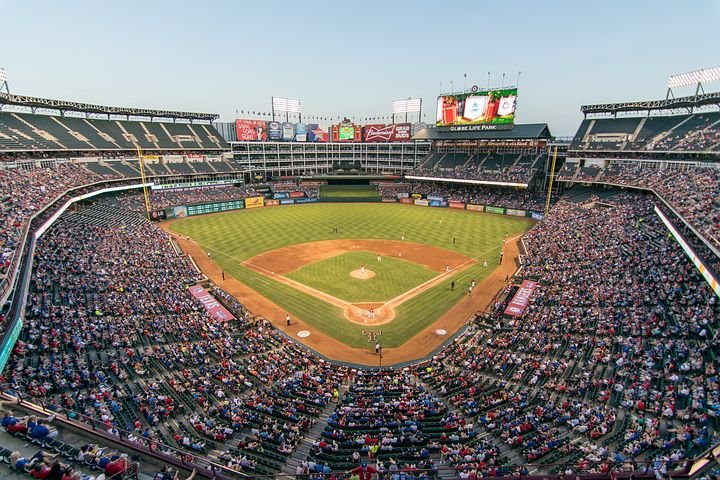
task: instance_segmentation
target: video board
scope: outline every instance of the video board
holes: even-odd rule
[[[517,88],[513,88],[479,91],[439,96],[437,102],[436,127],[455,131],[472,130],[493,130],[510,129],[514,128]]]

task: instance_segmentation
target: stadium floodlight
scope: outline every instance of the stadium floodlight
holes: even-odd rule
[[[669,76],[668,87],[669,89],[689,86],[693,86],[709,82],[720,80],[720,66],[716,67],[705,68],[691,72],[673,75]]]
[[[414,112],[420,112],[422,99],[420,98],[414,98],[416,99],[397,100],[393,102],[393,114],[409,113]]]

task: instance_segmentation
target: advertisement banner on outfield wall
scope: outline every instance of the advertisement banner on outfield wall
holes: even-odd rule
[[[509,215],[516,216],[520,216],[524,217],[526,215],[526,211],[525,210],[521,210],[511,209],[507,208],[509,209],[506,209],[506,214]]]
[[[236,319],[215,297],[210,294],[201,286],[197,285],[189,288],[191,294],[201,303],[208,313],[210,313],[212,317],[219,321],[226,321]]]
[[[282,139],[282,125],[278,122],[268,122],[267,127],[267,134],[268,140],[273,141],[278,141]]]
[[[270,199],[265,201],[265,206],[277,206],[280,204],[279,200],[274,199]]]
[[[411,204],[413,203],[413,199],[409,198],[399,198],[399,202],[403,204]]]
[[[448,206],[447,202],[439,200],[430,200],[428,204],[428,206],[433,207],[446,207]]]
[[[307,203],[311,203],[316,202],[319,200],[316,198],[298,198],[293,200],[296,204]]]
[[[466,206],[466,210],[482,212],[484,211],[484,207],[483,205],[471,204],[467,204]]]
[[[486,206],[485,209],[486,212],[490,213],[501,214],[505,214],[505,209],[500,207],[496,207]]]
[[[520,317],[523,313],[529,303],[531,297],[537,287],[537,282],[528,280],[524,280],[522,284],[511,300],[504,313],[511,316]]]
[[[281,199],[280,202],[281,205],[290,205],[295,203],[295,200],[293,199]]]
[[[535,212],[531,212],[531,218],[535,219],[536,220],[542,220],[544,219],[544,215],[543,213]]]
[[[397,198],[407,198],[409,197],[409,193],[403,192],[401,192],[396,194]]]
[[[250,197],[245,199],[245,208],[256,208],[264,206],[264,197]]]
[[[448,208],[459,209],[465,209],[465,203],[460,202],[456,202],[450,201],[448,205],[450,207]]]
[[[428,200],[420,199],[415,199],[414,204],[420,206],[428,206],[429,204]]]
[[[396,203],[396,199],[392,198],[382,198],[381,202],[384,203]]]
[[[177,218],[183,218],[188,216],[187,210],[187,206],[176,206],[172,208],[172,217]]]
[[[289,197],[292,198],[301,198],[305,196],[305,192],[303,191],[293,191],[289,193]]]
[[[426,198],[427,200],[432,201],[443,201],[444,199],[444,197],[435,195],[428,195]]]
[[[267,122],[259,120],[252,120],[236,119],[236,133],[238,141],[267,141]]]
[[[276,192],[273,194],[273,198],[275,199],[279,199],[288,198],[288,193],[286,192]]]

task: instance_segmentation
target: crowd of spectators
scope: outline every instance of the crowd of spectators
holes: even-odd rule
[[[422,377],[456,407],[493,436],[521,454],[528,463],[543,463],[564,458],[573,459],[575,471],[600,472],[645,468],[641,462],[660,459],[674,469],[686,455],[692,456],[718,441],[720,406],[717,335],[720,312],[716,297],[651,211],[652,202],[646,195],[627,193],[614,208],[592,209],[563,200],[525,238],[529,251],[523,274],[540,283],[524,317],[508,319],[502,315],[506,302],[422,370]],[[482,463],[454,461],[458,470],[481,466],[485,475],[499,453],[486,445]]]
[[[407,197],[414,193],[425,195],[435,195],[443,197],[449,201],[492,206],[539,211],[543,211],[545,203],[545,197],[540,193],[523,189],[494,187],[479,185],[457,185],[439,182],[414,182],[410,183],[379,184],[379,191],[383,199],[397,199],[399,194]],[[554,195],[552,201],[556,200]]]
[[[163,209],[174,206],[187,205],[226,201],[252,197],[259,195],[252,186],[236,187],[238,186],[211,186],[188,188],[148,190],[151,209]],[[118,196],[119,204],[124,207],[136,211],[145,211],[144,197],[142,193],[133,193]]]
[[[613,162],[601,171],[594,181],[599,182],[647,188],[652,189],[675,209],[682,217],[693,225],[702,235],[716,246],[720,248],[720,168],[690,168],[683,170],[653,168],[636,164],[621,163]]]
[[[30,217],[64,192],[70,188],[100,180],[98,176],[81,167],[63,165],[56,168],[39,168],[30,170],[18,169],[0,169],[0,278],[5,276],[12,262],[19,241]]]
[[[476,165],[463,165],[450,168],[438,168],[430,169],[423,167],[419,167],[413,170],[410,174],[420,176],[446,178],[513,183],[520,183],[527,184],[530,180],[535,172],[527,165],[506,167],[496,170],[485,169]]]
[[[185,289],[200,277],[185,257],[177,254],[163,231],[120,207],[116,216],[128,219],[123,229],[82,221],[83,207],[69,223],[64,217],[39,240],[24,328],[3,378],[11,388],[78,419],[94,418],[109,434],[175,455],[206,455],[219,460],[230,470],[275,474],[323,412],[333,407],[321,436],[315,439],[300,474],[340,473],[370,462],[381,474],[418,477],[436,469],[437,456],[464,477],[517,474],[514,465],[565,461],[572,473],[640,469],[649,460],[671,469],[718,440],[720,393],[717,374],[719,305],[713,293],[652,213],[652,195],[628,192],[614,197],[614,207],[590,208],[563,199],[525,237],[528,253],[522,274],[540,283],[524,317],[508,318],[501,315],[514,287],[508,286],[490,315],[428,363],[412,370],[355,373],[326,363],[280,335],[267,320],[253,318],[240,302],[216,286],[212,291],[239,319],[217,323]],[[531,209],[543,201],[526,192],[440,185],[449,200]],[[712,190],[711,184],[682,171],[668,189],[690,181],[701,196]],[[437,183],[395,185],[415,193],[440,193]],[[696,210],[678,211],[693,216]]]

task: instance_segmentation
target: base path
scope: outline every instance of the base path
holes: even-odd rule
[[[418,244],[377,240],[352,240],[342,242],[341,246],[335,241],[312,242],[299,244],[262,254],[242,262],[242,265],[322,300],[343,309],[344,318],[354,323],[370,326],[377,326],[391,322],[395,317],[395,308],[404,302],[416,296],[475,263],[473,259],[464,255],[434,247]],[[424,264],[442,272],[423,283],[414,287],[374,309],[373,316],[369,316],[366,309],[296,281],[262,265],[284,271],[291,271],[306,265],[298,263],[302,260],[312,262],[347,252],[342,247],[348,248],[352,251],[362,251],[369,248],[381,253],[394,251],[397,243],[401,243],[400,248],[411,245],[413,254],[403,259],[410,261],[410,257],[423,260]],[[351,272],[352,276],[370,278],[376,274],[366,268],[364,273],[359,270]],[[289,251],[293,252],[290,256],[292,269],[284,264]]]
[[[263,316],[272,322],[276,328],[321,354],[333,360],[363,365],[378,366],[380,358],[374,352],[374,344],[368,343],[367,349],[349,347],[299,319],[293,318],[291,326],[286,326],[285,319],[286,311],[252,289],[228,275],[222,280],[222,270],[197,243],[168,231],[174,237],[182,249],[191,256],[202,272],[211,280],[236,298],[252,312]],[[506,275],[512,275],[519,266],[519,251],[520,245],[519,236],[508,240],[505,246],[505,258],[502,265],[477,285],[472,296],[466,296],[443,315],[433,324],[410,339],[400,347],[383,349],[382,365],[391,365],[420,359],[428,355],[442,344],[449,337],[436,334],[437,329],[446,330],[450,335],[461,327],[470,316],[479,311],[485,311],[497,292],[506,285],[504,279]],[[296,333],[303,330],[311,331],[311,336],[299,340]],[[166,230],[169,222],[160,225]],[[444,269],[444,263],[437,270]],[[361,307],[367,307],[373,304],[365,304]]]

